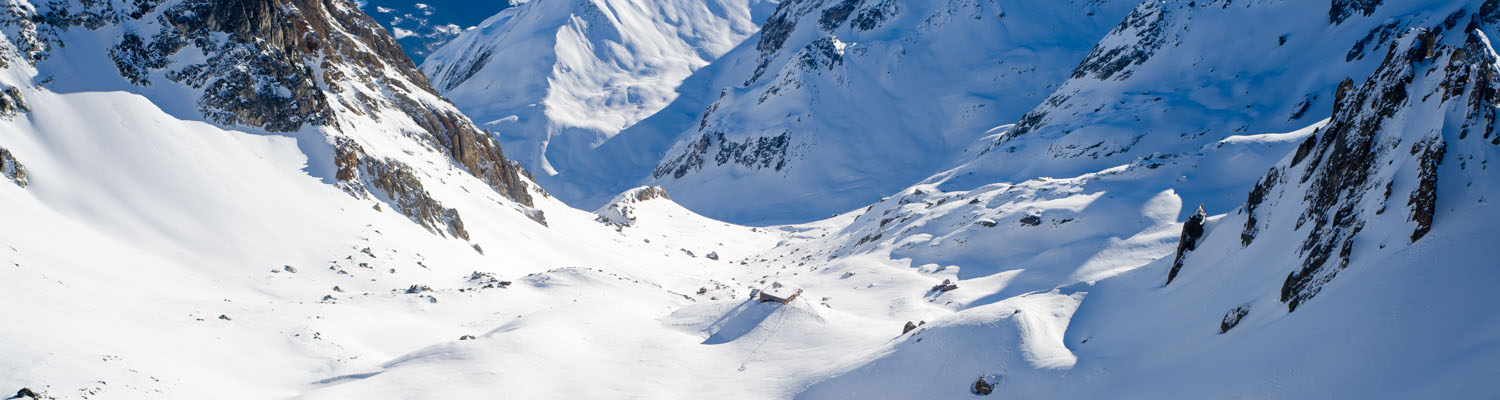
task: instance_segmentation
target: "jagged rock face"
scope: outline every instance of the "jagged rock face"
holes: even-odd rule
[[[337,178],[342,189],[351,195],[364,198],[372,196],[372,189],[377,189],[389,197],[386,202],[430,231],[468,240],[469,235],[457,210],[445,207],[428,193],[421,182],[407,165],[392,160],[374,158],[365,153],[362,147],[353,141],[345,138],[339,138],[336,148],[335,162],[337,167]]]
[[[123,79],[141,86],[177,85],[198,96],[196,104],[205,119],[222,125],[248,127],[271,132],[291,132],[310,128],[322,130],[341,152],[335,155],[344,160],[351,143],[362,146],[358,153],[410,154],[410,150],[374,146],[364,135],[378,136],[387,132],[369,132],[372,121],[430,151],[485,182],[503,196],[529,208],[533,203],[528,172],[506,158],[491,133],[480,129],[439,96],[386,31],[346,0],[190,0],[168,1],[134,0],[128,2],[83,0],[47,2],[36,6],[9,1],[0,23],[17,54],[33,65],[46,61],[54,50],[64,48],[63,34],[70,29],[119,31],[119,40],[106,51]],[[372,180],[365,182],[340,182],[358,188],[351,195],[375,189],[395,208],[432,229],[434,220],[454,220],[435,224],[457,237],[464,237],[455,212],[450,218],[430,201],[408,166],[388,156],[355,157]],[[0,95],[0,110],[19,102]],[[536,219],[542,214],[525,210]]]
[[[23,188],[29,184],[25,167],[17,161],[9,150],[0,147],[0,176]]]
[[[1019,180],[1039,176],[1074,176],[1145,158],[1182,155],[1234,135],[1270,132],[1291,132],[1308,126],[1330,112],[1338,82],[1349,76],[1362,77],[1379,67],[1383,56],[1399,35],[1411,28],[1443,26],[1445,30],[1460,30],[1480,9],[1476,1],[1442,0],[1335,1],[1333,7],[1351,12],[1338,23],[1332,23],[1323,12],[1328,4],[1312,5],[1302,2],[1253,2],[1214,0],[1186,2],[1143,2],[1099,43],[1065,83],[1011,127],[1003,127],[975,152],[978,162],[962,171],[1002,180]],[[1247,23],[1243,21],[1276,21],[1274,31],[1266,31],[1268,23]],[[1290,72],[1308,79],[1284,79]],[[1208,204],[1210,209],[1231,204]]]
[[[0,118],[9,118],[14,116],[19,113],[30,111],[30,108],[20,90],[14,87],[8,87],[0,91]],[[5,59],[1,55],[0,60]]]
[[[705,157],[712,157],[715,166],[722,166],[732,164],[754,169],[770,169],[779,171],[787,165],[791,141],[789,134],[785,133],[777,136],[748,138],[743,142],[736,142],[726,139],[724,132],[716,132],[711,135],[705,134],[685,151],[659,164],[652,174],[652,178],[662,178],[670,175],[675,178],[681,178],[693,171],[701,170],[706,162]]]
[[[1116,40],[1125,39],[1124,43],[1112,46],[1102,44],[1092,51],[1087,58],[1076,67],[1073,73],[1072,78],[1093,77],[1100,80],[1115,79],[1124,80],[1130,76],[1130,72],[1126,67],[1139,64],[1150,58],[1154,52],[1166,43],[1166,31],[1169,26],[1168,14],[1170,10],[1162,4],[1155,2],[1145,2],[1138,7],[1110,33],[1111,38]]]
[[[1253,189],[1242,211],[1249,214],[1241,239],[1245,246],[1256,244],[1258,231],[1298,232],[1306,235],[1298,249],[1301,265],[1286,277],[1279,298],[1293,311],[1320,292],[1360,251],[1370,251],[1370,239],[1360,240],[1372,227],[1377,232],[1406,230],[1400,241],[1417,242],[1439,223],[1440,176],[1446,162],[1465,162],[1457,167],[1466,174],[1487,174],[1483,163],[1463,161],[1495,151],[1496,91],[1500,89],[1500,76],[1493,47],[1481,30],[1445,32],[1441,26],[1405,32],[1388,51],[1380,67],[1362,84],[1348,79],[1338,87],[1331,122],[1284,164],[1273,168]],[[1294,227],[1267,225],[1270,216],[1290,211],[1296,215]],[[1467,154],[1450,154],[1454,144],[1461,143]],[[1426,115],[1463,116],[1459,118],[1419,119]],[[1396,244],[1380,241],[1380,248]],[[1404,212],[1387,212],[1394,208],[1404,208]],[[1414,120],[1426,125],[1412,125]]]

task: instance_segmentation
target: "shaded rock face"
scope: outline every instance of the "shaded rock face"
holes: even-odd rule
[[[402,163],[388,159],[377,159],[366,154],[361,146],[349,139],[340,137],[336,146],[337,177],[341,189],[355,197],[368,198],[372,196],[372,189],[377,189],[393,207],[430,231],[467,240],[469,237],[457,210],[445,207],[428,193],[409,167]]]
[[[1375,9],[1380,6],[1383,0],[1333,0],[1330,5],[1329,14],[1330,23],[1337,24],[1341,23],[1350,17],[1357,14],[1363,16],[1367,16],[1374,12]]]
[[[1258,211],[1263,205],[1271,191],[1281,180],[1281,169],[1271,168],[1266,175],[1257,182],[1249,193],[1245,205],[1242,209],[1247,216],[1240,238],[1242,246],[1249,246],[1261,230]],[[1305,145],[1312,142],[1314,138],[1309,138],[1308,142],[1304,142]],[[1300,156],[1293,159],[1300,162]],[[1299,155],[1302,150],[1299,146]],[[1296,165],[1295,160],[1292,166]]]
[[[1222,334],[1226,333],[1238,325],[1243,318],[1248,315],[1250,308],[1247,306],[1240,306],[1228,311],[1221,321],[1221,324],[1219,328],[1219,333]]]
[[[0,148],[0,178],[6,179],[23,188],[29,184],[25,167],[16,160],[11,152],[4,148]]]
[[[1112,47],[1108,42],[1099,44],[1074,70],[1073,78],[1082,78],[1091,76],[1100,80],[1115,78],[1121,80],[1128,78],[1130,74],[1126,67],[1144,62],[1166,43],[1166,33],[1168,25],[1168,10],[1163,4],[1156,2],[1145,2],[1138,7],[1110,33],[1111,36],[1122,37],[1133,36],[1134,41]]]
[[[1362,242],[1357,239],[1369,224],[1410,228],[1410,241],[1416,242],[1429,232],[1438,218],[1439,174],[1453,140],[1477,141],[1469,149],[1495,146],[1496,92],[1500,90],[1500,75],[1492,47],[1481,31],[1447,32],[1466,36],[1444,41],[1441,28],[1412,30],[1399,38],[1377,70],[1361,85],[1348,79],[1339,86],[1331,120],[1310,145],[1300,146],[1290,163],[1274,168],[1254,187],[1243,211],[1250,214],[1241,240],[1248,246],[1257,232],[1281,227],[1256,225],[1264,213],[1290,208],[1296,214],[1295,232],[1307,232],[1298,249],[1302,265],[1287,275],[1279,294],[1291,312],[1316,295],[1346,267]],[[1463,118],[1436,119],[1433,126],[1413,128],[1405,115],[1459,115]],[[1405,213],[1385,213],[1394,204],[1390,198],[1406,190]],[[1482,173],[1477,167],[1467,173]]]
[[[1198,241],[1202,236],[1204,232],[1204,227],[1207,217],[1206,211],[1200,203],[1195,213],[1184,223],[1173,265],[1167,277],[1166,284],[1170,284],[1179,273],[1183,265],[1184,257],[1186,253],[1196,249]]]
[[[772,137],[758,137],[748,138],[743,142],[729,141],[721,131],[710,134],[705,134],[674,157],[666,160],[657,166],[652,175],[653,178],[661,178],[669,175],[675,178],[682,178],[692,171],[701,170],[710,155],[715,165],[722,166],[730,163],[753,169],[771,169],[779,171],[787,166],[791,145],[791,136],[787,133]]]

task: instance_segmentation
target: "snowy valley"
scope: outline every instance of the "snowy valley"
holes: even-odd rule
[[[0,286],[0,397],[25,398],[412,398],[1496,398],[1500,389],[1500,255],[1486,245],[1500,223],[1488,197],[1500,192],[1489,158],[1500,156],[1499,0],[904,1],[900,0],[535,0],[516,2],[414,64],[388,30],[348,0],[0,0]]]

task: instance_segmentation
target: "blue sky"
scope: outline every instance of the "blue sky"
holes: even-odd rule
[[[449,40],[464,28],[474,26],[510,5],[509,0],[360,0],[363,10],[370,15],[395,35],[409,57],[420,64],[427,54]]]

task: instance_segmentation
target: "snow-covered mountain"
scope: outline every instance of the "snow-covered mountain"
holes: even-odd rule
[[[539,179],[553,187],[551,176],[581,159],[595,157],[591,149],[624,129],[662,109],[676,97],[679,82],[736,45],[758,27],[757,14],[764,14],[768,3],[761,0],[681,0],[644,2],[621,0],[536,0],[508,9],[493,16],[433,54],[421,66],[439,90],[487,128],[499,131],[502,143],[526,166],[543,173]],[[561,185],[560,191],[577,190]]]
[[[509,144],[546,147],[546,160],[519,158],[550,175],[539,179],[561,198],[575,205],[594,207],[619,191],[643,183],[664,186],[677,195],[676,200],[713,218],[759,222],[805,220],[855,208],[927,177],[998,121],[1016,119],[1053,91],[1102,35],[1134,5],[1127,1],[1067,1],[1041,4],[1003,4],[993,1],[786,1],[777,4],[757,33],[726,52],[679,87],[655,85],[670,96],[612,97],[613,101],[554,112],[551,99],[546,112],[591,121],[602,134],[581,136],[559,149],[555,129],[526,124],[528,118],[521,113],[518,125],[496,125]],[[513,78],[535,68],[531,63],[486,67],[495,78],[469,81],[448,92],[461,107],[484,120],[536,102],[535,96],[508,96],[517,81],[541,85],[542,80]],[[477,43],[446,46],[443,57],[485,61],[493,48],[551,47],[550,35],[498,34],[465,36]],[[462,81],[471,62],[447,62],[436,56],[424,69],[439,82]],[[634,113],[630,118],[602,118],[598,108],[616,109],[629,106]],[[513,26],[502,22],[518,12],[493,17],[494,26]],[[556,87],[570,79],[548,80],[552,93],[566,90]],[[615,93],[592,88],[564,93]],[[580,75],[611,77],[582,67]],[[702,7],[700,0],[671,7]]]
[[[1482,235],[1500,214],[1488,210],[1488,188],[1500,181],[1483,160],[1500,154],[1497,144],[1494,91],[1500,66],[1489,38],[1496,30],[1495,5],[1387,3],[1371,11],[1382,23],[1411,25],[1375,43],[1376,69],[1334,87],[1330,118],[1289,134],[1232,135],[1196,151],[1151,157],[1070,179],[1037,179],[1018,184],[989,184],[970,191],[943,192],[940,181],[875,206],[858,218],[840,241],[912,258],[912,263],[956,264],[959,288],[1002,281],[1000,292],[971,303],[971,296],[952,296],[969,308],[890,343],[803,393],[807,398],[958,397],[975,390],[1020,397],[1100,398],[1128,393],[1152,397],[1362,397],[1491,396],[1500,388],[1480,376],[1500,353],[1491,345],[1500,316],[1484,307],[1498,299],[1488,288],[1495,279],[1486,250],[1460,242]],[[1208,216],[1200,207],[1183,226],[1172,223],[1183,209],[1180,195],[1263,174],[1227,215]],[[1236,29],[1259,29],[1248,14],[1290,17],[1305,10],[1268,3],[1261,10],[1209,7],[1236,24],[1212,24],[1218,32],[1180,35],[1240,37]],[[1249,168],[1265,164],[1268,154],[1277,159],[1264,174]],[[933,376],[921,385],[902,382],[901,377]],[[1179,188],[1147,196],[1161,187]]]
[[[997,14],[938,13],[944,2],[780,2],[765,27],[799,14],[795,29],[764,29],[681,82],[672,104],[573,161],[593,175],[562,169],[552,180],[595,191],[624,187],[587,212],[554,198],[500,151],[501,144],[440,96],[381,27],[347,0],[0,1],[0,282],[6,290],[0,325],[0,387],[18,398],[968,398],[979,396],[1038,398],[1490,398],[1500,396],[1493,367],[1500,363],[1500,276],[1487,243],[1500,219],[1487,200],[1500,185],[1487,160],[1500,155],[1500,56],[1490,38],[1500,35],[1500,0],[1089,2],[1095,14],[1018,6]],[[708,161],[647,188],[624,167],[656,169],[669,150],[690,149],[709,127],[776,125],[825,128],[890,122],[887,97],[868,115],[824,99],[877,97],[873,82],[834,79],[937,63],[914,53],[961,47],[1019,55],[1036,42],[975,40],[1019,24],[1048,24],[1045,14],[1073,27],[1103,24],[1088,43],[1055,51],[1078,56],[1063,67],[974,89],[969,68],[931,66],[954,79],[897,75],[879,82],[940,100],[904,103],[941,110],[927,122],[975,129],[945,150],[911,149],[929,172],[862,170],[895,189],[829,219],[770,227],[732,225],[694,212],[711,191],[749,181],[778,174],[784,186],[731,198],[719,210],[751,210],[797,188],[793,172]],[[933,104],[978,98],[1018,108],[972,117]],[[818,145],[827,153],[916,134],[903,128]],[[812,74],[802,55],[827,68],[810,48],[832,35],[843,64]],[[912,15],[948,15],[939,37],[904,31]],[[859,31],[862,22],[881,4],[895,5],[883,28]],[[857,198],[831,195],[795,204],[798,214]],[[763,53],[756,46],[777,31],[789,34],[781,50]],[[994,2],[954,2],[952,11],[990,10]],[[1029,107],[1002,95],[1039,87]],[[497,47],[493,57],[559,53]]]
[[[687,96],[656,118],[625,131],[617,141],[660,141],[652,151],[662,155],[650,168],[647,181],[670,189],[684,205],[714,218],[756,222],[805,220],[857,208],[950,166],[946,162],[999,121],[1013,120],[1036,105],[1066,79],[1069,69],[1083,59],[1089,48],[1134,5],[1128,1],[1075,0],[1050,2],[1018,2],[951,0],[925,2],[788,0],[780,3],[756,37],[720,59],[706,96]],[[641,145],[605,146],[604,158],[613,158],[615,152],[642,153]],[[640,173],[639,167],[622,170]]]

